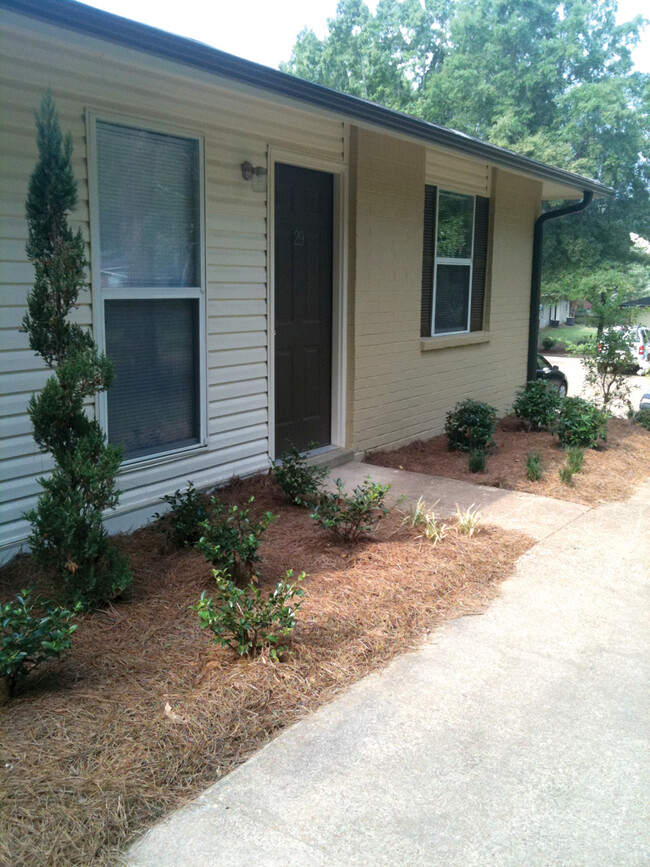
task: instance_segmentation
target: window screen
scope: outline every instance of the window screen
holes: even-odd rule
[[[441,334],[466,331],[468,326],[470,271],[470,266],[438,264],[436,278],[435,313],[435,334]]]
[[[200,440],[199,403],[198,299],[140,299],[136,300],[106,300],[105,306],[106,353],[114,363],[114,381],[107,393],[108,411],[108,437],[110,442],[124,445],[125,460],[196,444]]]
[[[200,285],[199,254],[199,180],[199,141],[99,122],[97,128],[99,223],[100,236],[101,284],[103,288],[126,287],[195,287]]]

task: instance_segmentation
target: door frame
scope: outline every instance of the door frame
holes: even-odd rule
[[[333,174],[333,239],[332,262],[332,357],[331,388],[331,448],[343,447],[345,443],[345,415],[347,348],[346,333],[347,311],[348,167],[342,163],[301,152],[268,146],[267,205],[267,317],[268,419],[269,423],[268,446],[270,462],[276,457],[275,452],[275,163],[282,163]]]

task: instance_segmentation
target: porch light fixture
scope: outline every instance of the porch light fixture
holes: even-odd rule
[[[241,165],[242,176],[244,180],[249,181],[255,178],[263,177],[267,175],[267,169],[262,166],[253,166],[250,161],[244,161]]]
[[[262,166],[253,166],[250,161],[246,161],[241,164],[241,171],[243,179],[247,181],[252,181],[252,190],[255,192],[264,192],[266,189],[266,183],[267,169]]]

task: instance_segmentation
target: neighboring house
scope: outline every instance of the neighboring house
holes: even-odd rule
[[[0,184],[1,454],[2,547],[6,557],[25,539],[29,527],[22,516],[39,494],[38,476],[51,469],[50,459],[36,450],[26,409],[30,393],[42,387],[49,374],[19,329],[34,270],[25,255],[24,201],[37,155],[33,112],[50,86],[65,130],[72,132],[80,201],[72,219],[88,240],[89,288],[76,315],[115,362],[115,384],[94,408],[111,441],[125,443],[125,461],[118,485],[123,491],[112,529],[132,527],[150,518],[161,497],[193,480],[197,486],[215,485],[234,475],[264,470],[290,441],[304,449],[317,442],[333,459],[440,433],[446,412],[464,397],[481,397],[505,413],[526,376],[534,224],[543,200],[580,199],[584,192],[608,194],[599,184],[455,132],[227,55],[211,48],[66,0],[0,0],[1,134]]]
[[[620,305],[623,308],[633,308],[633,313],[632,320],[634,324],[650,327],[650,296],[645,296],[640,298],[627,301]]]
[[[539,322],[540,328],[548,327],[552,321],[557,321],[561,324],[565,324],[567,319],[571,314],[571,302],[567,299],[550,300],[542,296],[542,302],[540,305]]]

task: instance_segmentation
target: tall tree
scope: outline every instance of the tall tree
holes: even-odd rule
[[[650,184],[650,76],[634,72],[631,55],[644,22],[640,17],[620,26],[615,23],[616,0],[381,0],[373,16],[361,0],[341,0],[323,41],[307,30],[300,35],[285,71],[400,109],[485,139],[524,154],[597,179],[616,188],[615,200],[595,203],[579,220],[553,222],[546,228],[544,290],[577,297],[585,288],[583,281],[600,270],[610,278],[614,270],[621,284],[640,286],[649,280],[648,261],[631,245],[630,232],[650,238],[650,208],[647,201]]]
[[[110,597],[125,588],[132,578],[127,562],[110,542],[102,522],[102,511],[115,505],[119,499],[114,480],[122,459],[122,450],[106,444],[105,437],[97,421],[86,413],[84,403],[111,384],[112,363],[98,354],[91,333],[68,319],[85,281],[85,245],[80,229],[75,233],[68,223],[68,213],[76,207],[77,185],[71,167],[72,141],[69,133],[64,139],[50,92],[43,99],[36,121],[39,158],[30,180],[26,209],[29,234],[25,252],[34,265],[35,281],[27,300],[28,310],[23,319],[23,329],[27,332],[30,346],[54,372],[41,392],[30,398],[29,411],[38,448],[52,455],[56,464],[50,476],[39,480],[43,490],[36,507],[27,516],[33,525],[29,542],[35,559],[55,573],[69,598],[88,604]]]

